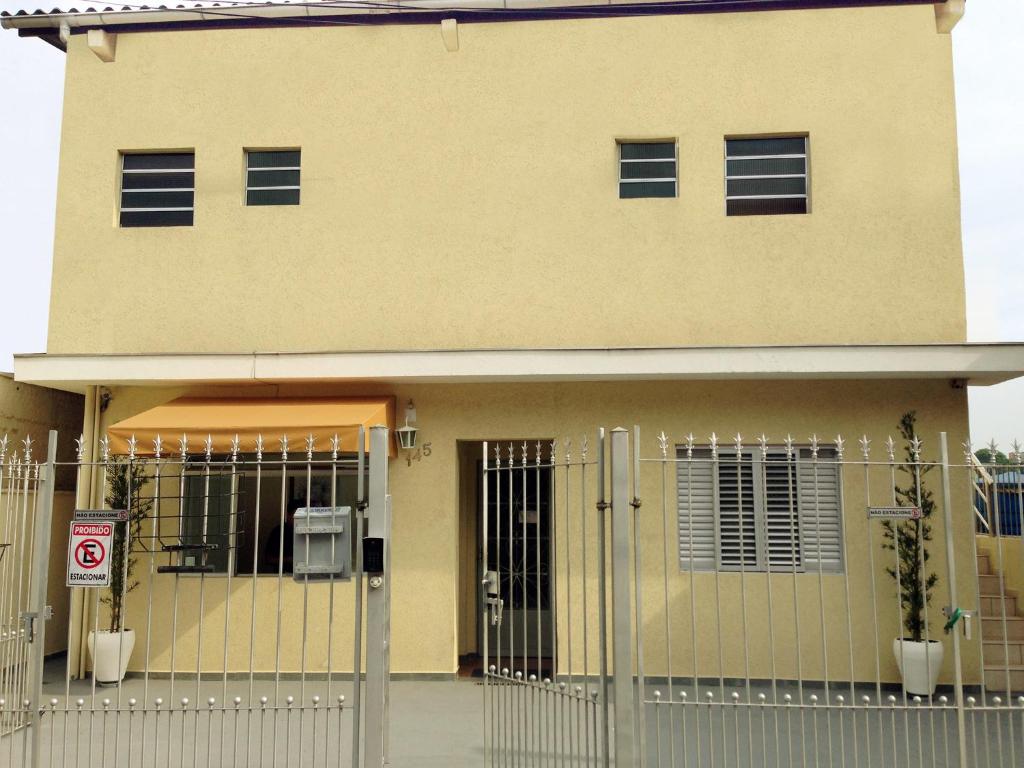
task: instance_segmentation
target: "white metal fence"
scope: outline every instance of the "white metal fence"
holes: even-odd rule
[[[0,562],[0,613],[4,629],[0,693],[4,736],[0,743],[0,765],[63,766],[382,766],[387,759],[390,506],[387,487],[388,430],[374,426],[366,437],[360,428],[357,445],[316,446],[312,438],[299,441],[299,450],[284,436],[272,453],[261,437],[250,447],[235,439],[221,449],[211,436],[197,443],[184,435],[170,451],[159,437],[144,449],[132,438],[125,456],[112,455],[104,438],[93,461],[79,442],[78,482],[91,488],[92,516],[115,518],[115,510],[125,510],[128,520],[116,522],[111,551],[111,588],[71,587],[66,656],[44,661],[46,574],[50,557],[64,557],[68,531],[50,530],[56,434],[52,432],[49,461],[37,465],[27,450],[2,469],[1,535],[19,553]],[[113,671],[102,669],[97,648],[105,636],[113,639]],[[363,560],[365,539],[375,539],[374,560],[367,572]],[[128,668],[127,678],[118,685],[118,666]]]
[[[920,441],[911,426],[901,439],[820,440],[669,437],[640,439],[639,431],[600,433],[590,458],[586,442],[486,447],[484,495],[485,553],[485,730],[488,765],[594,764],[624,766],[1018,766],[1024,761],[1024,613],[1011,586],[1024,580],[1024,548],[1004,530],[1020,531],[1024,487],[1017,452],[999,472],[980,468],[968,445],[951,458],[944,433],[929,446]]]

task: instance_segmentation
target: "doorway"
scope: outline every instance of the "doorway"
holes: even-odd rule
[[[486,591],[482,581],[486,570],[494,573],[502,605],[501,620],[497,623],[487,622],[486,636],[492,664],[507,664],[539,675],[548,674],[554,645],[552,557],[554,551],[553,478],[550,464],[536,462],[537,439],[527,440],[523,464],[523,439],[492,443],[485,474],[482,442],[459,443],[460,533],[459,537],[460,589],[458,653],[460,676],[481,676],[484,650],[483,619]],[[500,467],[493,456],[493,445],[503,447]],[[515,461],[509,465],[507,447],[513,446]],[[550,440],[540,440],[540,446],[550,445]]]

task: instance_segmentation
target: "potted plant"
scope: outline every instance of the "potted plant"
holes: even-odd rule
[[[932,695],[935,691],[944,655],[944,645],[938,640],[928,638],[925,610],[931,603],[932,591],[939,580],[935,572],[927,573],[930,554],[928,546],[932,539],[931,517],[936,506],[932,492],[924,487],[924,479],[933,467],[920,463],[917,456],[916,413],[912,411],[903,415],[899,423],[899,432],[904,441],[905,461],[899,465],[899,471],[909,479],[906,485],[895,485],[894,490],[898,506],[919,507],[920,517],[898,521],[883,520],[883,548],[896,553],[896,566],[885,569],[898,585],[902,619],[902,632],[893,640],[893,650],[906,692],[915,695]]]
[[[88,638],[88,647],[92,660],[94,678],[99,685],[117,685],[123,680],[135,642],[134,630],[124,627],[124,602],[126,595],[138,587],[139,583],[134,577],[137,560],[125,535],[129,532],[131,541],[141,537],[142,523],[152,509],[152,500],[143,498],[140,493],[146,482],[145,466],[124,461],[114,461],[106,466],[107,494],[105,500],[111,510],[128,510],[128,522],[115,525],[111,551],[110,588],[99,601],[109,607],[109,628],[97,632],[91,631]]]

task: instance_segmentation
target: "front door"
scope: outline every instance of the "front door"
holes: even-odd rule
[[[486,552],[486,570],[496,575],[498,597],[503,602],[499,622],[487,622],[490,663],[542,676],[550,674],[550,661],[555,641],[555,628],[553,623],[551,566],[553,550],[552,475],[550,466],[538,466],[529,455],[525,465],[518,460],[510,467],[506,458],[499,467],[492,463],[484,473],[481,462],[478,470],[486,524],[481,526],[482,552]],[[481,601],[487,596],[485,588],[481,593]]]

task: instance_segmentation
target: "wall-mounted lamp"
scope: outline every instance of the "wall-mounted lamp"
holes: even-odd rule
[[[398,428],[395,432],[398,443],[398,447],[402,450],[411,451],[416,447],[417,443],[418,429],[410,424],[410,422],[415,423],[416,419],[416,411],[412,400],[410,398],[405,410],[405,423],[403,427]]]

